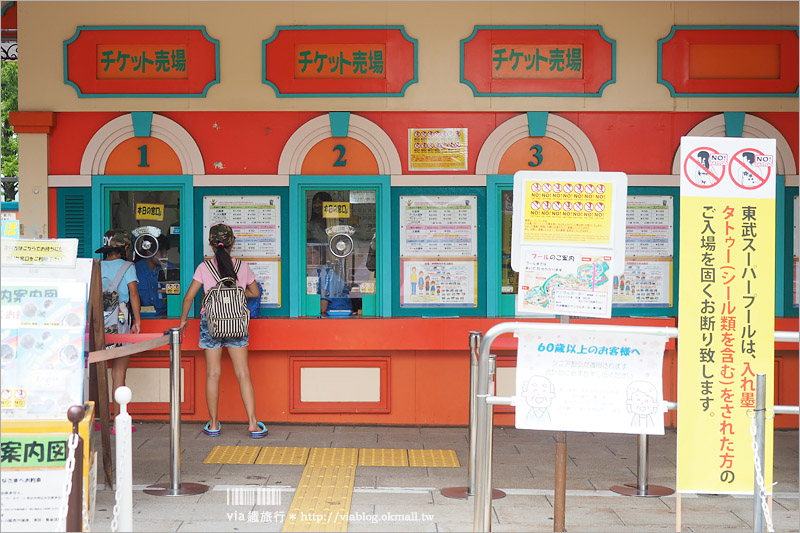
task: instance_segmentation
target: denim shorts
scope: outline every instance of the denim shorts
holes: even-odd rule
[[[205,314],[204,313],[201,317],[199,332],[199,347],[203,349],[215,349],[225,347],[247,347],[249,343],[249,334],[243,337],[229,338],[215,338],[210,335]]]

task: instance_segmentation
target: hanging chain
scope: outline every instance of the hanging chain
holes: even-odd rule
[[[75,453],[78,443],[79,435],[72,433],[68,440],[68,456],[65,467],[65,472],[66,476],[61,504],[58,511],[56,527],[54,531],[58,532],[62,530],[61,525],[65,521],[68,512],[69,498],[72,488],[72,477],[75,466]]]
[[[118,463],[115,497],[115,504],[113,510],[113,516],[111,524],[111,531],[114,532],[118,531],[120,506],[119,504],[121,487],[130,485],[127,475],[128,469],[126,468],[120,468]],[[128,448],[129,438],[119,438],[115,440],[120,452],[117,456],[125,457],[129,457],[131,452]]]
[[[88,501],[87,488],[85,485],[83,488],[83,500],[82,507],[83,525],[84,525],[83,532],[90,532],[90,525],[88,507]]]
[[[767,501],[767,495],[762,472],[762,468],[758,446],[757,436],[756,417],[755,412],[753,412],[750,428],[750,432],[753,438],[752,443],[752,448],[754,455],[754,461],[756,480],[758,487],[758,497],[760,498],[762,511],[768,532],[773,533],[774,529]],[[769,486],[776,485],[774,483]]]

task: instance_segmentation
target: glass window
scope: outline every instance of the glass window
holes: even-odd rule
[[[178,316],[180,309],[180,226],[180,192],[175,190],[158,190],[154,191],[132,190],[115,190],[110,192],[110,228],[120,228],[132,232],[133,246],[132,257],[127,258],[135,263],[138,281],[138,288],[141,300],[141,313],[143,318],[168,315],[168,293],[175,293],[170,300],[176,300],[171,304],[169,316]]]
[[[376,192],[372,190],[307,190],[305,196],[307,217],[306,238],[306,264],[307,286],[306,295],[319,295],[319,309],[307,309],[306,314],[319,313],[323,315],[340,317],[367,314],[364,310],[364,301],[366,296],[375,294],[375,278],[377,267],[375,258],[376,242]]]
[[[512,231],[513,205],[513,190],[505,190],[501,192],[501,205],[502,227],[501,240],[502,244],[501,257],[501,293],[516,295],[518,286],[518,273],[511,268]]]

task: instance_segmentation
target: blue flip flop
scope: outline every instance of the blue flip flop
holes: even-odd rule
[[[221,422],[218,422],[218,429],[214,430],[210,429],[210,420],[205,426],[203,430],[203,432],[207,435],[212,437],[216,437],[220,436],[221,430]]]
[[[257,422],[258,427],[262,429],[258,431],[251,432],[251,438],[255,439],[259,439],[264,437],[268,434],[268,430],[265,425],[261,422]]]

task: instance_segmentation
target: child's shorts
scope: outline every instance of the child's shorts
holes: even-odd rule
[[[201,317],[199,332],[199,347],[203,349],[215,349],[225,347],[247,347],[249,343],[249,334],[243,337],[227,338],[215,338],[210,335],[205,314],[204,313]]]

